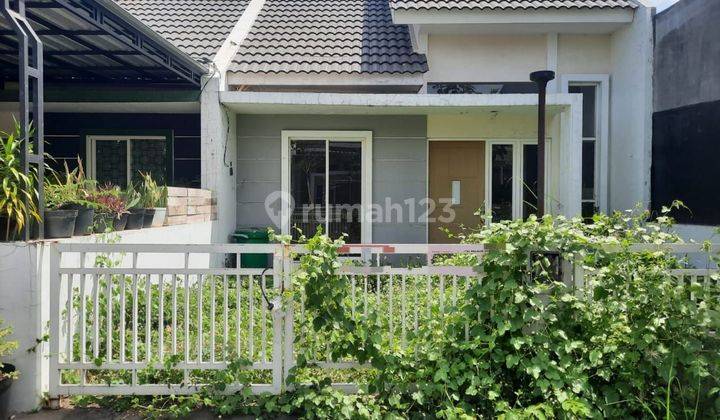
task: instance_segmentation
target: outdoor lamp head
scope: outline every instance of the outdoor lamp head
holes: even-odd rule
[[[535,71],[530,74],[530,80],[534,82],[539,86],[545,86],[550,81],[555,79],[555,72],[548,70],[543,70],[541,71]]]

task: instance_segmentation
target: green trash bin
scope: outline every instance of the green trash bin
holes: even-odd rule
[[[232,242],[240,244],[265,244],[269,243],[269,238],[267,230],[263,230],[258,228],[250,228],[248,229],[237,229],[231,236]],[[249,253],[241,255],[240,267],[245,268],[266,268],[270,267],[270,259],[269,254]]]

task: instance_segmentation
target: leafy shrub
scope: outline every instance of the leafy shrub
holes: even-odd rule
[[[152,177],[151,173],[140,173],[142,180],[140,206],[147,208],[164,207],[167,202],[167,186],[159,186]]]
[[[386,339],[386,306],[370,305],[366,314],[354,298],[352,281],[342,272],[337,250],[344,244],[319,233],[305,243],[308,253],[300,256],[298,269],[293,275],[293,289],[282,294],[286,306],[304,300],[304,314],[296,317],[296,330],[309,332],[296,335],[297,366],[292,370],[285,394],[252,396],[247,389],[232,395],[223,395],[226,384],[250,383],[252,376],[245,368],[249,361],[234,361],[228,370],[208,374],[208,385],[194,396],[135,399],[130,405],[156,415],[184,415],[205,405],[219,414],[286,415],[341,418],[552,418],[610,417],[615,418],[717,418],[720,413],[718,390],[720,355],[718,304],[720,293],[715,282],[704,286],[678,281],[669,271],[685,265],[683,258],[660,250],[640,252],[630,249],[630,244],[657,244],[681,242],[669,232],[670,220],[663,216],[649,223],[646,214],[617,213],[610,216],[595,215],[592,222],[549,217],[496,223],[463,233],[462,242],[485,244],[487,251],[480,262],[468,254],[437,260],[438,264],[470,265],[483,274],[481,281],[471,283],[455,302],[445,299],[446,310],[440,310],[442,297],[428,293],[413,302],[428,306],[430,316],[408,335],[405,347]],[[360,382],[360,395],[347,396],[330,387],[331,375],[325,370],[313,368],[320,348],[333,361],[353,359],[370,364],[373,369],[352,378]],[[555,254],[584,268],[586,286],[575,288],[558,275]],[[375,293],[399,293],[398,284],[379,276]]]
[[[2,327],[3,323],[2,319],[0,319],[0,358],[8,355],[12,353],[18,346],[17,341],[9,341],[6,337],[13,333],[11,327]],[[0,380],[4,379],[3,377],[4,373],[0,372]],[[0,361],[0,368],[4,367],[2,361]],[[17,375],[17,371],[11,376],[14,377]]]
[[[0,215],[4,220],[5,237],[0,239],[7,241],[17,236],[26,224],[39,220],[36,202],[38,195],[37,189],[35,185],[36,179],[34,171],[27,175],[23,173],[21,162],[21,153],[25,139],[19,123],[15,120],[15,129],[13,133],[0,132],[0,190]],[[27,213],[30,220],[25,217]]]

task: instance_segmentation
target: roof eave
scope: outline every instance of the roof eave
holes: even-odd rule
[[[394,23],[410,25],[423,24],[447,24],[451,25],[458,24],[566,24],[581,23],[585,24],[600,23],[632,23],[635,8],[622,8],[567,9],[538,9],[528,10],[524,9],[502,10],[438,9],[394,9],[392,15]]]
[[[94,0],[99,4],[126,21],[134,27],[139,30],[150,39],[169,51],[177,58],[181,60],[186,65],[193,68],[199,73],[204,74],[209,71],[208,66],[201,64],[185,52],[156,32],[140,20],[112,0]]]

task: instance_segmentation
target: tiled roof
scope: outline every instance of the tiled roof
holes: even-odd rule
[[[122,7],[153,30],[195,59],[212,59],[215,54],[229,34],[248,4],[249,0],[114,0]]]
[[[497,9],[581,9],[604,8],[633,8],[637,6],[630,0],[469,0],[465,1],[459,0],[455,1],[451,0],[389,0],[392,10],[444,9],[486,9],[490,10]]]
[[[421,73],[427,71],[427,63],[424,55],[413,52],[407,26],[393,24],[391,17],[388,0],[266,0],[264,6],[230,68],[233,72],[267,73]]]

